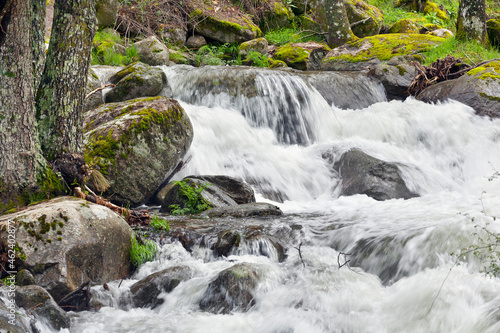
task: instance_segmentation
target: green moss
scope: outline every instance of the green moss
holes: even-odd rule
[[[448,21],[449,17],[447,13],[443,10],[439,8],[439,6],[435,3],[427,0],[426,2],[425,0],[425,6],[423,10],[424,14],[434,15],[438,18],[444,22]]]
[[[434,36],[419,34],[383,34],[360,39],[347,43],[346,47],[350,49],[360,49],[360,52],[327,57],[322,62],[338,61],[339,60],[351,62],[359,62],[366,61],[377,58],[382,61],[387,61],[394,57],[407,55],[427,51],[444,42],[444,38]]]
[[[18,258],[22,261],[26,260],[26,255],[23,250],[16,241],[14,248],[14,250]]]
[[[246,278],[250,275],[248,275],[248,271],[242,268],[238,267],[232,269],[231,272],[235,278],[240,279]]]
[[[274,56],[275,59],[283,61],[289,66],[299,69],[307,69],[307,63],[309,56],[310,52],[300,47],[292,46],[290,43],[279,48],[276,52]]]
[[[471,70],[467,73],[469,76],[473,76],[478,79],[485,80],[493,80],[500,81],[500,62],[498,61],[493,61],[481,66],[477,67]]]
[[[398,67],[399,73],[400,76],[404,76],[407,71],[405,70],[403,66],[399,65],[395,66],[397,69]]]
[[[98,166],[102,174],[105,175],[108,173],[110,167],[115,165],[115,152],[121,147],[121,143],[117,140],[113,139],[112,135],[114,130],[110,129],[106,135],[100,135],[92,139],[88,146],[85,150],[84,155],[85,162],[91,166]]]
[[[391,26],[389,30],[389,33],[406,33],[415,34],[419,33],[419,29],[417,25],[415,20],[411,19],[403,19],[398,21]]]

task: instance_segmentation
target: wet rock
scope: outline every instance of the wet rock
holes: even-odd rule
[[[32,274],[29,270],[23,269],[16,274],[16,285],[19,286],[23,286],[32,285],[36,284],[35,280]]]
[[[16,288],[16,294],[15,299],[18,306],[30,311],[38,320],[47,320],[54,329],[58,330],[70,327],[70,320],[67,314],[57,304],[49,293],[43,288],[39,286],[34,285],[30,286],[24,286]]]
[[[384,86],[388,100],[392,100],[394,99],[403,100],[409,96],[408,89],[415,76],[416,71],[414,66],[410,65],[404,58],[400,57],[391,60],[386,64],[380,64],[374,67],[368,74],[379,80]]]
[[[200,302],[200,308],[204,311],[222,314],[227,314],[233,311],[240,311],[244,312],[249,310],[255,303],[252,291],[256,286],[259,279],[257,268],[251,264],[241,263],[224,270],[218,275],[216,279],[209,284]]]
[[[19,314],[18,310],[15,304],[9,304],[9,308],[0,298],[0,332],[15,333],[37,333],[37,331],[33,331],[30,327],[30,324],[27,318]],[[11,301],[15,303],[15,298]],[[10,306],[14,306],[11,308]]]
[[[492,61],[470,71],[465,75],[453,80],[444,81],[430,86],[420,93],[416,98],[429,103],[434,103],[451,99],[458,101],[473,108],[478,115],[494,117],[500,117],[500,61]]]
[[[191,278],[191,271],[189,267],[181,266],[174,266],[152,274],[132,285],[130,289],[132,301],[136,307],[149,307],[153,308],[163,303],[163,299],[158,299],[158,296],[163,292],[170,292],[181,282]]]
[[[400,198],[407,199],[418,196],[407,188],[401,176],[397,165],[380,160],[370,156],[358,149],[351,149],[343,154],[334,167],[339,173],[341,180],[341,194],[346,196],[358,194],[364,194],[378,201]]]
[[[255,202],[255,196],[252,188],[244,182],[228,176],[188,176],[182,180],[191,186],[200,187],[205,187],[201,194],[204,199],[211,203],[211,207],[221,207],[234,206],[243,203],[248,203]],[[162,202],[161,212],[171,212],[170,206],[176,204],[182,207],[186,198],[179,192],[180,186],[174,183],[167,185],[168,191],[160,191],[160,196],[165,193]],[[161,197],[157,199],[161,200]]]
[[[218,236],[217,241],[214,247],[214,251],[216,256],[227,256],[231,251],[235,247],[239,246],[241,240],[241,236],[239,232],[235,230],[228,230],[221,232]]]
[[[241,204],[236,206],[224,207],[210,209],[198,215],[204,217],[214,218],[219,217],[225,217],[229,216],[241,218],[241,217],[264,216],[278,216],[283,214],[279,207],[266,203],[251,203],[247,204]]]
[[[153,66],[168,65],[169,63],[169,51],[167,47],[153,35],[143,40],[137,42],[133,44],[136,48],[140,59],[143,63]]]
[[[85,114],[84,136],[85,150],[85,161],[91,165],[98,166],[101,172],[110,184],[110,188],[105,192],[106,196],[118,204],[135,206],[147,202],[164,180],[175,168],[188,150],[193,138],[193,131],[191,123],[184,111],[177,101],[163,97],[151,97],[132,100],[127,102],[107,104],[97,109]],[[96,184],[90,184],[96,189]]]
[[[16,240],[18,247],[16,254],[19,262],[18,269],[29,269],[33,274],[36,284],[46,289],[52,296],[57,301],[78,287],[82,280],[91,280],[98,284],[127,277],[130,271],[129,253],[132,234],[131,228],[120,216],[103,206],[93,204],[81,199],[70,197],[62,197],[43,202],[16,213],[0,216],[0,240],[5,247],[7,241],[6,226],[9,221],[14,221],[16,229]]]
[[[167,82],[165,74],[160,68],[152,67],[146,64],[139,62],[135,62],[118,72],[110,78],[110,82],[116,85],[106,94],[105,99],[106,103],[120,102],[140,97],[157,96],[162,90]]]

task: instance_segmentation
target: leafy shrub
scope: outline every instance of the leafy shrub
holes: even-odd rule
[[[107,32],[108,31],[97,31],[93,41],[92,56],[91,65],[103,65],[120,66],[127,65],[139,59],[136,47],[132,45],[126,49],[125,54],[116,53],[115,46],[117,44],[121,44],[122,41],[119,35]]]
[[[209,209],[212,208],[212,204],[202,197],[201,192],[211,184],[204,184],[200,186],[196,186],[195,184],[190,184],[184,181],[175,181],[174,183],[179,186],[179,195],[183,201],[182,208],[179,204],[170,205],[171,213],[173,215],[178,215],[197,214]]]
[[[170,226],[168,221],[159,217],[156,212],[149,224],[149,225],[153,227],[154,230],[159,231],[161,230],[169,232],[168,231],[170,230]]]
[[[264,55],[258,52],[252,51],[250,51],[247,56],[248,57],[244,60],[251,62],[252,66],[261,67],[269,67],[270,64],[267,55]]]
[[[136,239],[138,238],[134,235],[131,240],[130,257],[130,261],[132,265],[136,268],[140,267],[140,266],[146,262],[151,261],[155,258],[158,249],[156,243],[150,240],[143,240],[142,238]]]
[[[268,31],[265,35],[266,40],[271,44],[275,44],[282,45],[289,43],[293,43],[304,42],[310,41],[323,42],[324,40],[322,36],[310,32],[310,31],[306,32],[300,31],[296,29],[286,28],[282,28],[280,29],[272,30]]]

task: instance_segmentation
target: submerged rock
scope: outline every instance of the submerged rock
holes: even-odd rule
[[[149,307],[153,308],[163,303],[163,299],[159,299],[158,296],[163,292],[170,292],[181,282],[191,278],[191,271],[189,267],[183,266],[174,266],[152,274],[132,285],[130,289],[132,301],[136,307]]]
[[[370,156],[358,149],[351,149],[343,154],[338,162],[334,166],[339,173],[341,180],[341,195],[347,195],[364,194],[378,201],[400,198],[407,199],[418,196],[408,189],[404,181],[401,177],[399,169],[396,165],[375,158]]]
[[[99,284],[127,277],[130,271],[129,252],[132,234],[132,230],[122,217],[105,207],[72,197],[62,197],[48,201],[43,202],[16,213],[0,216],[0,240],[5,247],[8,238],[6,228],[8,221],[15,221],[16,233],[18,269],[26,269],[32,272],[37,285],[45,288],[52,296],[57,301],[78,287],[84,281],[91,280],[95,283]]]
[[[16,288],[16,293],[15,298],[17,306],[21,307],[30,312],[39,320],[47,320],[55,330],[59,330],[70,327],[70,320],[65,311],[60,308],[49,293],[42,287],[35,285],[29,286],[21,286]]]
[[[283,214],[281,210],[276,206],[271,204],[258,202],[258,203],[241,204],[239,205],[227,207],[222,207],[210,209],[200,214],[201,217],[207,217],[211,218],[231,216],[241,218],[241,217],[264,216],[278,216]]]
[[[500,61],[493,61],[469,71],[467,74],[453,80],[444,81],[430,86],[420,93],[416,98],[425,102],[432,102],[434,103],[451,99],[458,101],[473,108],[478,115],[494,117],[500,117]]]
[[[256,287],[259,277],[256,267],[250,264],[244,263],[240,263],[222,271],[215,280],[209,284],[200,302],[200,308],[204,311],[220,314],[227,314],[233,311],[240,311],[244,312],[249,310],[255,303],[252,291]]]
[[[177,101],[163,97],[153,97],[132,100],[127,102],[107,104],[97,109],[85,114],[85,150],[84,157],[87,164],[99,167],[100,171],[109,182],[110,187],[105,193],[112,201],[122,205],[139,205],[148,201],[165,179],[175,168],[188,150],[193,138],[193,131],[191,123],[184,111]]]

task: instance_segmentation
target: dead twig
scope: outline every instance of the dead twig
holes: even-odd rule
[[[85,99],[87,99],[91,96],[97,92],[102,90],[106,88],[107,87],[113,87],[116,85],[114,84],[106,84],[92,91],[85,96]]]
[[[339,252],[337,259],[338,267],[339,269],[343,267],[344,266],[348,266],[346,267],[350,268],[349,265],[348,265],[351,260],[347,260],[347,256],[352,255],[348,253]],[[344,257],[344,262],[342,265],[340,262],[340,256],[343,255]]]
[[[303,244],[301,241],[298,247],[293,246],[295,247],[294,248],[298,250],[299,256],[304,268],[306,267],[305,263],[302,256],[301,248]]]

